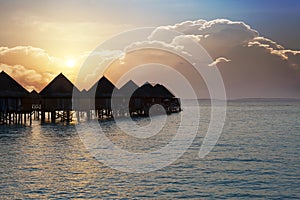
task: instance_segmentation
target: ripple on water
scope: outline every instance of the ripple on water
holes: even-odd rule
[[[200,102],[202,118],[199,133],[192,145],[181,158],[171,165],[163,169],[145,174],[137,174],[125,173],[114,170],[100,163],[92,157],[82,143],[73,126],[51,125],[42,126],[35,124],[31,127],[0,127],[0,193],[1,199],[52,198],[96,198],[122,198],[126,199],[135,198],[169,199],[178,198],[192,199],[221,198],[227,199],[234,198],[272,198],[280,198],[300,199],[299,187],[300,183],[299,155],[300,149],[300,102],[274,102],[270,101],[256,102],[236,102],[229,102],[227,121],[218,143],[210,154],[202,160],[197,156],[209,120],[209,106]],[[170,120],[164,134],[157,135],[152,141],[135,140],[134,143],[120,132],[113,122],[105,122],[101,124],[115,142],[125,148],[141,151],[150,151],[163,145],[174,135],[174,121]],[[136,119],[137,123],[146,123],[141,119]],[[193,121],[191,117],[191,124],[197,124]],[[177,115],[171,115],[174,119]]]

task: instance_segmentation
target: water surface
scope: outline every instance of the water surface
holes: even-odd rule
[[[191,146],[180,159],[171,165],[160,170],[144,174],[126,173],[112,169],[94,159],[82,143],[77,133],[74,125],[65,126],[61,125],[39,125],[37,121],[32,127],[0,127],[0,153],[1,157],[0,168],[0,199],[32,198],[169,198],[281,198],[300,199],[300,193],[300,105],[299,101],[253,101],[247,100],[229,102],[224,130],[217,144],[211,153],[203,159],[198,158],[198,154],[209,119],[209,104],[205,101],[200,101],[201,113],[200,127],[196,138]],[[110,139],[123,148],[138,152],[151,151],[164,145],[173,137],[179,115],[173,114],[169,118],[166,126],[161,133],[147,140],[135,139],[135,140],[123,134],[113,122],[103,122],[101,125]],[[136,119],[137,123],[143,124],[148,123],[147,119]],[[190,102],[184,112],[193,109],[194,103]]]

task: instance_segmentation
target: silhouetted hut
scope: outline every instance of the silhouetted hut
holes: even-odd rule
[[[143,115],[148,116],[150,107],[154,105],[154,104],[158,104],[161,105],[168,114],[181,111],[181,108],[179,99],[177,98],[166,88],[163,85],[157,84],[154,86],[149,83],[146,83],[143,85],[134,92],[130,101],[130,108],[131,114],[132,116],[136,115],[138,116]],[[157,113],[161,113],[164,112],[161,108],[157,107]]]
[[[34,90],[30,93],[6,73],[2,71],[0,74],[0,124],[26,124],[26,119],[30,117],[30,124],[32,119],[32,112],[38,119],[41,115],[41,122],[44,123],[46,118],[46,112],[48,115],[48,119],[54,122],[59,118],[63,121],[72,121],[72,114],[76,112],[78,121],[86,113],[89,120],[94,113],[97,118],[110,118],[128,115],[135,116],[148,116],[150,107],[155,104],[161,104],[168,113],[178,112],[181,111],[180,104],[180,100],[173,95],[167,88],[159,84],[153,85],[146,83],[140,87],[130,80],[119,89],[114,86],[114,84],[105,77],[103,77],[91,87],[89,91],[84,90],[80,92],[62,73],[53,79],[39,94]],[[112,110],[111,101],[114,101],[114,110]],[[112,94],[114,94],[114,98],[112,99]]]
[[[42,123],[45,122],[45,112],[51,113],[51,122],[55,122],[55,119],[59,118],[63,121],[65,121],[69,122],[71,119],[70,113],[72,110],[72,99],[73,89],[76,94],[80,93],[79,92],[79,90],[61,73],[56,77],[39,93],[42,99],[42,103],[41,107],[42,113]]]
[[[41,110],[41,100],[40,96],[36,90],[34,90],[30,92],[30,96],[32,105],[32,110]]]
[[[27,117],[31,117],[30,112],[31,114],[31,100],[29,96],[29,92],[18,83],[6,73],[3,70],[0,74],[0,124],[21,124],[26,123],[26,119]]]
[[[154,97],[155,98],[154,102],[163,106],[168,114],[170,113],[177,112],[181,111],[180,99],[174,97],[176,96],[167,89],[167,88],[160,84],[156,84],[153,89]]]
[[[84,88],[81,92],[75,91],[73,91],[73,97],[72,95],[73,104],[73,108],[76,112],[77,121],[79,122],[81,118],[83,118],[85,115],[86,112],[88,118],[90,118],[91,113],[89,112],[94,109],[91,105],[91,99],[87,90],[85,89]]]
[[[41,104],[42,104],[40,96],[37,92],[38,91],[34,90],[30,92],[31,103],[32,111],[34,118],[35,119],[39,119],[40,115],[41,108]]]
[[[114,84],[105,77],[104,76],[92,86],[88,92],[89,93],[89,97],[94,99],[95,104],[95,108],[96,114],[99,118],[108,117],[112,117],[111,106],[111,98],[113,91],[115,88]]]
[[[153,88],[154,97],[159,98],[173,98],[175,97],[173,93],[170,92],[167,88],[160,84],[156,84]]]
[[[135,91],[132,95],[130,101],[130,112],[131,116],[133,116],[138,115],[136,116],[144,115],[148,116],[149,109],[154,101],[154,100],[153,96],[155,95],[153,90],[153,86],[150,83],[146,82],[146,83],[137,89]]]
[[[74,110],[80,111],[84,111],[92,109],[91,108],[90,103],[90,99],[88,93],[84,88],[81,92],[75,91],[73,93],[73,97],[72,95],[73,101],[73,105],[72,105]]]
[[[75,101],[76,99],[76,104],[74,105],[75,109],[81,111],[92,110],[91,104],[88,92],[86,89],[83,89],[80,93],[76,94],[74,92],[74,96],[73,97]]]
[[[119,89],[118,94],[123,97],[131,97],[132,94],[139,88],[137,84],[131,80],[130,80]]]
[[[118,113],[114,113],[114,116],[125,116],[129,115],[131,111],[130,108],[131,107],[129,103],[130,103],[130,99],[132,94],[139,88],[138,85],[131,80],[130,80],[119,89],[114,92],[114,97],[112,102],[114,103],[114,111]]]

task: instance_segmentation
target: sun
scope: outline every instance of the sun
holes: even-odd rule
[[[65,62],[66,66],[70,68],[74,67],[76,63],[75,60],[70,59]]]

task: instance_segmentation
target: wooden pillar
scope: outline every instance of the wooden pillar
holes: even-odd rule
[[[41,113],[41,123],[45,123],[45,111],[42,110]]]
[[[80,121],[80,111],[76,111],[76,116],[78,124]]]
[[[86,111],[87,115],[87,119],[89,122],[90,118],[90,110],[88,110]]]
[[[51,123],[55,123],[56,115],[56,111],[51,111]],[[48,114],[48,116],[49,116],[49,115]]]
[[[70,116],[70,111],[67,111],[67,123],[69,123],[71,121]]]

